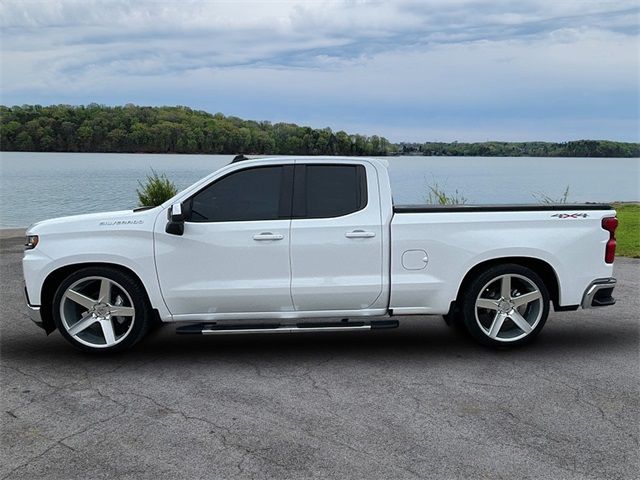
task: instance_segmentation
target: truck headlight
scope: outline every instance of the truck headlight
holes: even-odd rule
[[[27,250],[34,249],[37,245],[39,241],[39,239],[38,235],[27,235],[26,237],[25,250]]]

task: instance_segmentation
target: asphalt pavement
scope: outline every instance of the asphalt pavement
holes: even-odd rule
[[[639,475],[640,349],[640,260],[617,259],[617,305],[604,309],[552,314],[537,342],[520,349],[496,351],[483,348],[436,317],[402,318],[399,329],[368,332],[207,337],[175,335],[173,324],[162,327],[128,353],[100,358],[76,352],[56,331],[48,337],[23,314],[21,267],[23,237],[0,237],[0,306],[1,424],[0,479],[59,479],[316,478],[345,479],[477,478],[630,479]]]

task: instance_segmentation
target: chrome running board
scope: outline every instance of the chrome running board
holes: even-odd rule
[[[295,325],[269,324],[235,325],[219,325],[210,323],[194,324],[176,327],[176,334],[226,335],[237,334],[289,333],[326,332],[353,331],[358,331],[388,328],[396,328],[399,324],[397,320],[379,320],[366,323],[362,321],[348,322],[350,321],[317,323],[299,323]]]

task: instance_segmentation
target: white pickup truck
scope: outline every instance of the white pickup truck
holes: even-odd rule
[[[472,206],[393,205],[386,163],[376,159],[302,157],[252,160],[229,164],[183,191],[159,207],[67,217],[40,222],[29,227],[23,264],[28,308],[31,318],[49,333],[57,328],[72,345],[91,352],[108,352],[132,347],[156,322],[180,322],[176,333],[210,334],[365,330],[398,326],[397,316],[438,315],[463,324],[478,341],[489,346],[520,345],[533,339],[545,325],[551,303],[556,311],[612,305],[616,280],[612,278],[617,220],[611,206],[591,204]]]

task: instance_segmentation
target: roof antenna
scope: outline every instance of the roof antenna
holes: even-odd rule
[[[242,154],[237,154],[233,159],[231,163],[234,163],[242,161],[248,160],[250,159]]]

